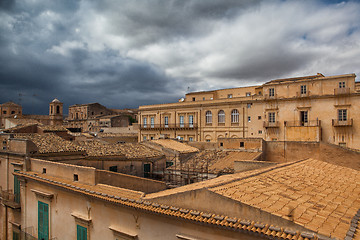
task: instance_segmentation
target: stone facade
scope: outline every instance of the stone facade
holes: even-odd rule
[[[360,114],[360,83],[355,82],[355,74],[350,74],[326,77],[321,74],[310,76],[274,80],[258,86],[218,90],[214,91],[189,93],[177,103],[143,106],[139,106],[139,141],[164,137],[177,138],[189,141],[216,142],[220,138],[262,138],[267,141],[322,141],[352,148],[360,149],[360,139],[357,133],[360,132],[360,120],[355,117]]]

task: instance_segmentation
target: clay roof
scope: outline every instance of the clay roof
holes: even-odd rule
[[[260,152],[241,152],[238,151],[234,152],[228,152],[230,153],[226,156],[227,157],[221,158],[209,167],[209,171],[212,172],[216,173],[221,172],[229,172],[233,173],[234,171],[234,163],[235,161],[248,160],[253,160],[259,157],[262,153]]]
[[[65,132],[69,131],[63,126],[59,125],[40,125],[37,127],[44,131],[47,132],[45,131],[52,132],[60,132],[67,131]]]
[[[86,149],[87,154],[90,156],[114,156],[123,155],[128,158],[136,158],[153,157],[157,157],[163,155],[161,152],[150,148],[139,143],[112,144],[96,140],[91,141],[80,141],[76,142],[77,145],[82,147],[82,148]]]
[[[320,239],[316,234],[294,231],[274,226],[240,218],[215,214],[210,211],[208,212],[197,211],[196,209],[186,209],[168,205],[161,204],[137,198],[138,195],[130,197],[128,196],[129,192],[124,189],[108,193],[101,189],[98,185],[92,186],[75,182],[70,182],[63,180],[56,179],[45,174],[38,174],[31,172],[16,172],[14,175],[25,178],[29,180],[37,181],[42,183],[51,185],[71,191],[77,194],[83,194],[101,200],[126,207],[172,218],[180,219],[207,226],[220,227],[225,229],[244,233],[245,232],[258,236],[267,236],[273,239],[311,240],[316,240]],[[90,189],[97,187],[97,189]]]
[[[200,150],[187,144],[179,142],[175,140],[167,139],[159,139],[157,140],[152,140],[151,142],[155,143],[162,146],[162,147],[167,148],[183,153],[197,152]]]
[[[204,172],[206,171],[213,174],[226,173],[234,173],[234,161],[251,160],[255,159],[263,153],[257,152],[251,152],[229,151],[210,150],[206,150],[200,152],[193,156],[189,158],[184,159],[181,163],[176,163],[176,170],[187,170]],[[173,165],[167,169],[170,170],[175,170],[175,165]]]
[[[11,102],[7,102],[0,105],[3,107],[21,107],[21,106],[15,103],[10,101]]]
[[[14,127],[10,128],[4,130],[4,132],[12,133],[13,132],[17,132],[22,129],[28,127],[32,126],[36,126],[39,124],[37,123],[33,122],[35,123],[28,123],[20,124]]]
[[[288,219],[289,211],[293,214],[292,221],[299,225],[303,226],[310,230],[325,235],[344,239],[350,227],[351,220],[360,208],[360,172],[355,170],[331,164],[321,161],[309,159],[285,166],[279,167],[274,167],[257,174],[209,189],[216,193],[257,208],[283,218]]]
[[[53,133],[46,133],[42,134],[32,133],[17,133],[16,135],[15,133],[15,138],[27,139],[31,141],[37,146],[39,154],[40,153],[48,153],[69,152],[73,152],[84,151],[84,149],[74,144],[73,142],[65,140],[62,138]]]

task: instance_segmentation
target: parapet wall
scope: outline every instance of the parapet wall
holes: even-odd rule
[[[267,162],[263,161],[252,161],[245,160],[241,161],[235,161],[234,164],[234,169],[235,173],[240,172],[248,171],[261,168],[272,166],[276,164],[276,163]]]
[[[35,159],[31,158],[31,170],[29,171],[40,173],[40,174],[44,173],[44,168],[47,175],[64,178],[69,180],[74,181],[74,175],[77,175],[78,180],[76,181],[87,184],[95,185],[96,181],[95,180],[95,168],[89,167],[79,166],[61,163],[52,162],[43,160]]]
[[[151,193],[156,192],[167,189],[167,185],[163,182],[158,181],[129,175],[113,172],[101,170],[96,170],[96,183],[106,184],[108,185],[139,191],[147,193]]]

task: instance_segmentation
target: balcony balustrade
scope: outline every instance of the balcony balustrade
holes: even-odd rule
[[[350,94],[350,88],[335,88],[334,91],[334,95],[339,95]]]
[[[317,127],[321,126],[321,121],[319,120],[313,120],[311,121],[285,121],[284,124],[286,127]]]
[[[332,126],[337,127],[352,127],[353,125],[353,119],[344,120],[332,119]]]
[[[280,126],[279,121],[271,122],[266,121],[264,122],[263,123],[263,127],[266,128],[278,128]]]
[[[301,98],[305,97],[309,97],[310,95],[310,91],[306,91],[306,93],[296,92],[296,97]]]
[[[0,190],[0,199],[1,199],[3,204],[10,207],[14,209],[16,209],[20,208],[20,196],[19,194],[15,194],[11,191],[13,190]]]
[[[177,130],[182,130],[197,129],[197,124],[193,123],[194,124],[186,123],[179,123],[175,124],[145,124],[147,125],[141,124],[140,127],[143,130],[165,130],[167,129],[172,130],[176,129]]]

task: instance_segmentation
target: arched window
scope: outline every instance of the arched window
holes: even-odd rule
[[[238,123],[239,121],[239,113],[237,109],[233,109],[235,110],[232,110],[231,115],[231,123]]]
[[[56,106],[56,113],[59,114],[60,114],[60,106]]]
[[[211,111],[207,111],[206,114],[206,122],[207,124],[212,123],[212,112]]]
[[[225,123],[225,112],[222,110],[221,109],[218,113],[218,123]]]

